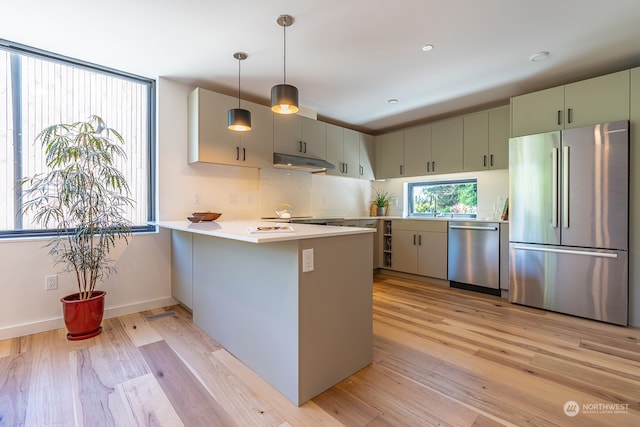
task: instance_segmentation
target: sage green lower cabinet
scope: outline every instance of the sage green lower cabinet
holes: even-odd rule
[[[185,306],[191,310],[193,306],[192,258],[192,233],[173,230],[171,236],[172,245],[171,250],[172,254],[171,283],[172,296]]]
[[[448,250],[447,221],[429,220],[392,220],[391,269],[397,271],[447,280],[447,254]]]
[[[296,405],[300,405],[370,364],[373,356],[372,277],[372,233],[258,243],[253,243],[193,233],[193,322],[252,370]],[[306,251],[311,251],[313,266],[309,271],[303,263]]]

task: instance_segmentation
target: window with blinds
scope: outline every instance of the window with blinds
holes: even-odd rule
[[[38,224],[19,212],[21,189],[16,184],[21,178],[45,171],[45,164],[40,143],[35,141],[38,134],[49,125],[87,120],[92,114],[102,117],[108,126],[118,131],[124,137],[127,156],[118,167],[125,175],[136,204],[126,212],[136,231],[149,230],[148,221],[153,220],[154,169],[154,133],[155,85],[154,81],[29,48],[0,40],[0,236],[43,234],[53,230],[38,230]]]

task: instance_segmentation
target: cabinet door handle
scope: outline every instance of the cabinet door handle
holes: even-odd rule
[[[422,245],[421,241],[421,237],[423,236],[419,235],[418,236],[418,245],[420,246]]]
[[[569,108],[567,113],[568,117],[568,122],[569,124],[572,123],[572,110],[573,109]]]
[[[557,124],[560,125],[562,124],[562,112],[563,111],[559,110],[557,112]]]
[[[243,147],[242,149],[243,155],[243,159],[241,160],[246,161],[246,148]]]
[[[400,175],[403,175],[403,166],[401,163],[400,168]]]
[[[486,167],[487,167],[487,155],[484,155],[483,158],[483,166]]]
[[[359,172],[360,176],[363,176],[364,174],[363,167],[361,164],[359,167]]]
[[[303,153],[307,153],[307,143],[305,142],[303,142],[304,149]]]
[[[430,162],[427,162],[427,172],[430,172]]]
[[[493,167],[494,165],[494,156],[492,153],[490,156],[490,167]]]
[[[430,162],[432,163],[432,172],[435,172],[435,161]]]
[[[414,233],[413,238],[413,245],[416,245],[416,236]]]
[[[303,151],[302,144],[304,143],[301,141],[299,141],[299,147],[298,152],[302,153]]]
[[[346,163],[344,163],[344,173],[347,174],[348,174],[348,164]]]
[[[239,160],[239,147],[236,147],[236,160]]]

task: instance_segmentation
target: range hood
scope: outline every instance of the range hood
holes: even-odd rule
[[[273,158],[274,167],[315,173],[324,172],[330,169],[335,169],[335,165],[325,160],[304,157],[281,153],[274,153]]]

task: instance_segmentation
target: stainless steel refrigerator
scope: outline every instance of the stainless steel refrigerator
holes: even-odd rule
[[[627,120],[561,131],[511,138],[509,142],[509,198],[510,234],[509,301],[516,303],[626,326],[628,319],[628,215],[629,173],[629,126]]]

